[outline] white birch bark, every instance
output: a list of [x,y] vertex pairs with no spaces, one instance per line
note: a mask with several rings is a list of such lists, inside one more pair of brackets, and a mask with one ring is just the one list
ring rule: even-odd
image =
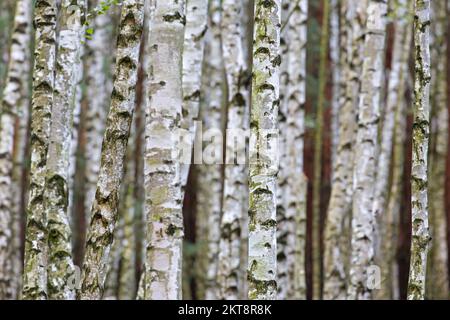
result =
[[[18,180],[14,175],[16,169],[14,161],[17,153],[15,142],[16,137],[24,132],[17,132],[21,129],[16,127],[16,123],[21,121],[21,116],[25,113],[29,103],[28,92],[30,64],[29,42],[31,41],[31,28],[32,4],[24,0],[17,0],[10,52],[10,59],[7,72],[7,77],[3,94],[0,119],[0,246],[0,300],[17,298],[18,291],[17,284],[17,277],[20,277],[21,262],[17,260],[18,252],[17,242],[20,220],[21,212],[17,211],[15,206],[16,198],[21,199],[19,186],[22,180]],[[17,147],[24,149],[24,144],[19,143]]]
[[[395,8],[395,31],[392,62],[392,66],[389,75],[386,109],[381,131],[381,140],[380,153],[378,157],[377,172],[375,187],[375,193],[373,207],[377,228],[376,227],[375,260],[381,271],[381,289],[375,291],[376,298],[381,299],[388,299],[392,298],[393,266],[394,260],[395,248],[393,240],[396,238],[394,234],[397,224],[393,221],[398,219],[398,212],[392,217],[393,211],[388,211],[387,203],[389,197],[392,197],[389,186],[389,177],[391,164],[394,160],[392,152],[394,140],[396,140],[394,133],[396,131],[395,127],[400,125],[400,117],[404,116],[400,111],[404,102],[404,97],[408,75],[408,64],[410,53],[412,30],[412,23],[409,18],[410,18],[411,1],[405,0],[397,0]],[[396,157],[401,156],[397,153]]]
[[242,130],[248,129],[250,75],[244,53],[245,42],[243,42],[245,29],[241,17],[244,11],[243,1],[223,0],[222,5],[222,20],[219,32],[222,36],[222,43],[227,89],[227,130],[224,179],[223,204],[220,232],[219,276],[220,294],[221,299],[239,299],[241,292],[244,269],[242,267],[246,262],[242,261],[241,248],[246,245],[242,242],[243,220],[248,210],[247,203],[248,195],[247,166],[239,160],[246,155],[246,136],[235,136]]
[[340,42],[341,37],[340,32],[341,27],[339,13],[340,7],[342,0],[331,0],[330,5],[330,37],[329,41],[330,59],[331,63],[330,67],[332,74],[332,85],[331,108],[331,152],[332,176],[335,170],[337,149],[339,141],[339,117],[341,93],[341,62],[340,57],[341,53]]
[[430,172],[430,213],[431,235],[430,256],[427,271],[427,277],[426,298],[431,299],[449,299],[448,276],[448,259],[445,196],[446,162],[448,143],[448,123],[447,70],[446,66],[448,27],[446,5],[445,1],[433,1],[431,7],[431,18],[433,22],[431,28],[431,60],[433,64],[431,71],[431,105],[433,117],[431,126],[434,130],[431,135],[431,145]]
[[[196,123],[199,115],[200,91],[202,75],[202,63],[204,54],[205,36],[207,28],[208,0],[186,0],[186,10],[185,35],[183,48],[182,77],[183,100],[182,113],[181,128],[190,133],[189,145],[186,149],[188,154],[184,156],[190,161],[192,153],[193,142],[196,132]],[[190,167],[190,163],[183,163],[181,166],[181,180],[183,196],[184,198],[184,189],[187,183]]]
[[428,178],[428,151],[429,133],[430,103],[429,98],[431,74],[430,69],[430,0],[415,0],[414,32],[415,56],[414,109],[411,185],[412,223],[412,232],[411,255],[408,289],[408,300],[420,300],[424,299],[425,293],[425,286],[428,249],[430,240],[428,216],[428,190],[427,186]]
[[353,206],[351,251],[351,260],[349,278],[348,299],[355,300],[365,300],[371,298],[372,290],[369,271],[374,261],[374,235],[375,219],[373,211],[374,187],[376,168],[376,153],[377,149],[379,112],[381,101],[380,97],[382,84],[384,65],[384,53],[386,29],[387,0],[381,1],[370,0],[367,9],[367,19],[364,54],[364,59],[361,77],[361,88],[359,96],[358,117],[357,123],[358,127],[355,146],[353,198]]
[[56,22],[56,8],[54,0],[37,0],[35,6],[35,13],[34,24],[36,29],[35,44],[35,62],[33,74],[33,86],[31,120],[31,139],[30,143],[31,155],[30,182],[30,194],[27,207],[27,220],[25,236],[25,259],[24,264],[23,299],[47,299],[47,293],[47,219],[44,209],[43,197],[45,184],[47,155],[50,135],[51,111],[54,99],[53,94],[55,80]]
[[94,201],[91,212],[90,226],[87,238],[86,251],[82,273],[82,285],[80,295],[80,299],[100,299],[103,293],[108,261],[118,214],[118,206],[120,187],[124,173],[124,163],[135,104],[136,86],[140,44],[143,28],[144,0],[124,0],[119,25],[119,32],[117,40],[117,47],[115,77],[111,99],[111,106],[107,119],[105,132],[103,140],[102,153],[98,183]]
[[356,115],[357,100],[360,84],[359,75],[361,71],[363,40],[362,31],[365,19],[365,13],[367,1],[348,0],[341,3],[341,30],[342,43],[341,50],[342,86],[341,91],[343,92],[340,102],[339,129],[339,142],[337,147],[330,202],[325,226],[324,243],[325,248],[324,257],[324,300],[346,299],[349,257],[351,208],[353,194],[353,163],[354,139],[356,127]]
[[252,106],[250,122],[249,162],[249,247],[248,276],[249,286],[248,299],[275,299],[277,291],[276,276],[277,272],[276,257],[276,198],[278,163],[277,155],[278,151],[278,119],[279,97],[279,67],[281,60],[279,53],[281,20],[281,0],[257,0],[255,4],[252,91]]
[[145,299],[181,299],[181,280],[182,244],[184,232],[183,225],[180,168],[178,157],[178,132],[182,106],[182,58],[184,34],[184,23],[185,1],[179,0],[171,0],[162,2],[155,2],[154,14],[149,27],[149,40],[150,52],[148,69],[149,77],[149,102],[146,109],[146,145],[144,170],[145,180],[145,211],[147,219],[147,242],[145,280]]

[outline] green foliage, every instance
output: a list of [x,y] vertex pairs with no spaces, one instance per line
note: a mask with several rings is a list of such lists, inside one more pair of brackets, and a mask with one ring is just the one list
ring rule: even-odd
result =
[[100,1],[99,5],[87,13],[86,20],[84,23],[85,28],[85,34],[84,38],[87,40],[92,40],[92,36],[96,30],[91,26],[91,22],[95,19],[95,17],[106,14],[112,7],[121,5],[123,0],[104,0]]

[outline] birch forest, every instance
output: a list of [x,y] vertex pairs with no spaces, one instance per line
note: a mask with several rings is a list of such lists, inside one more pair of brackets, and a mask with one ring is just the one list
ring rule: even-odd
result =
[[450,116],[450,0],[0,0],[0,300],[450,300]]

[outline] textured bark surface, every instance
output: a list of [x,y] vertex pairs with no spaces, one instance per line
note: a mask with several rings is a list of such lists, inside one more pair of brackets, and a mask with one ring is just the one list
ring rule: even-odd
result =
[[341,47],[342,85],[341,89],[343,93],[340,100],[339,131],[339,142],[337,147],[332,184],[332,189],[324,236],[325,245],[324,260],[324,299],[346,299],[349,256],[351,208],[353,195],[353,169],[354,133],[356,129],[356,114],[357,99],[360,86],[359,76],[361,71],[363,40],[362,32],[365,19],[365,13],[367,1],[359,1],[351,0],[341,2],[342,49]]
[[281,60],[279,53],[281,20],[281,0],[256,0],[255,4],[252,88],[252,106],[250,119],[249,166],[249,245],[248,278],[249,284],[248,299],[275,299],[277,291],[276,276],[277,272],[276,257],[277,253],[276,244],[276,198],[278,163],[278,122],[279,94],[279,67]]
[[[187,0],[186,3],[185,35],[183,49],[182,61],[183,66],[182,77],[183,100],[182,113],[181,128],[188,131],[190,135],[188,155],[185,156],[190,162],[192,151],[192,146],[196,131],[196,121],[198,120],[199,112],[200,94],[202,74],[202,63],[204,54],[205,36],[207,28],[208,0]],[[190,168],[190,164],[184,163],[181,166],[181,180],[183,191],[186,186]]]
[[312,236],[313,278],[313,298],[317,300],[322,298],[322,259],[321,242],[322,238],[321,233],[321,198],[322,176],[322,158],[323,152],[322,148],[323,140],[324,112],[324,106],[326,99],[327,69],[329,42],[329,27],[330,5],[329,1],[323,1],[323,13],[321,29],[320,59],[319,66],[319,79],[318,98],[315,116],[314,143],[314,154],[313,199]]
[[[373,210],[376,219],[375,258],[376,263],[381,269],[381,289],[374,292],[377,299],[393,299],[393,282],[395,275],[393,274],[395,261],[396,228],[398,227],[398,209],[388,209],[388,199],[393,196],[396,202],[400,203],[399,190],[392,188],[399,188],[398,184],[400,181],[398,175],[402,173],[402,167],[394,166],[392,177],[392,185],[389,189],[389,178],[391,162],[395,162],[392,152],[394,142],[403,143],[398,135],[405,131],[403,123],[406,121],[400,117],[405,118],[404,111],[404,98],[408,73],[408,63],[410,56],[410,51],[412,32],[412,23],[411,19],[412,1],[404,0],[398,0],[395,9],[395,32],[393,49],[392,66],[389,74],[386,109],[381,131],[381,144],[378,159]],[[402,157],[399,149],[395,157]],[[397,130],[398,134],[394,135]]]
[[[16,279],[21,277],[22,262],[16,258],[21,255],[17,252],[18,248],[16,241],[21,237],[17,234],[20,230],[19,225],[21,220],[20,213],[15,206],[15,198],[19,198],[21,177],[14,177],[14,166],[15,154],[19,153],[16,148],[15,142],[23,133],[16,130],[16,122],[22,121],[20,117],[28,114],[27,110],[29,101],[28,92],[30,65],[30,53],[29,44],[31,37],[32,4],[24,0],[18,0],[16,6],[10,53],[10,59],[7,71],[7,77],[2,98],[0,121],[0,249],[0,300],[18,298],[18,283]],[[25,146],[20,142],[17,147],[23,150]]]
[[72,258],[71,231],[69,220],[68,206],[69,196],[69,167],[73,118],[79,74],[78,68],[80,64],[82,30],[82,16],[84,15],[85,3],[81,0],[75,2],[68,0],[62,2],[60,12],[60,26],[57,50],[54,99],[51,118],[50,140],[47,159],[47,169],[44,196],[44,208],[47,219],[47,227],[49,235],[48,242],[48,265],[47,269],[48,283],[48,299],[75,299],[75,288],[68,282],[75,270]]
[[118,214],[118,206],[120,187],[124,173],[124,163],[135,103],[137,73],[140,41],[143,29],[144,0],[125,0],[122,7],[117,45],[115,76],[111,98],[111,105],[107,120],[103,143],[100,170],[95,197],[91,212],[90,226],[87,238],[86,251],[82,274],[82,285],[80,295],[80,299],[100,299],[102,295],[107,271],[107,264]]
[[[283,8],[282,23],[284,27],[281,37],[282,56],[281,68],[282,72],[282,82],[280,96],[281,100],[280,113],[280,131],[284,144],[280,144],[281,152],[284,156],[280,161],[280,172],[284,172],[279,180],[278,200],[282,202],[277,204],[277,210],[278,230],[277,239],[278,255],[277,259],[278,267],[278,299],[292,298],[297,299],[306,299],[305,258],[306,214],[306,180],[303,173],[304,117],[306,65],[306,29],[308,2],[304,0],[292,4],[284,3]],[[281,128],[283,120],[285,128]],[[278,211],[283,208],[282,214]]]
[[[197,179],[196,236],[197,249],[196,264],[196,275],[197,299],[219,299],[223,287],[219,272],[219,261],[224,263],[218,255],[223,253],[219,249],[219,242],[221,238],[220,220],[222,207],[222,174],[223,168],[220,164],[223,158],[221,148],[214,157],[220,162],[204,163],[198,166],[196,175]],[[211,1],[209,10],[208,30],[206,36],[205,56],[202,77],[202,96],[204,96],[200,105],[200,114],[202,122],[202,130],[206,133],[218,134],[219,140],[214,136],[202,136],[214,143],[218,143],[222,149],[223,124],[222,117],[224,110],[224,68],[222,54],[220,29],[221,25],[220,1]],[[206,148],[216,149],[211,145]]]
[[55,70],[56,16],[56,6],[54,0],[37,0],[35,5],[34,24],[36,29],[35,44],[35,62],[33,74],[33,85],[31,119],[31,139],[30,143],[31,155],[30,182],[30,193],[27,208],[27,220],[25,238],[25,259],[24,264],[23,299],[47,299],[47,293],[47,219],[44,209],[44,190],[45,184],[47,155],[49,143],[51,116],[51,111],[54,99],[53,94],[55,79],[54,74]]
[[145,299],[181,299],[181,273],[183,230],[182,201],[181,190],[180,167],[178,155],[178,131],[180,124],[182,105],[182,58],[184,34],[185,8],[185,2],[180,0],[171,0],[162,2],[155,2],[154,14],[150,22],[149,31],[149,41],[150,51],[148,71],[149,75],[149,101],[146,112],[146,145],[144,170],[145,180],[145,211],[147,219],[147,242],[145,280]]
[[384,63],[384,50],[386,30],[387,1],[375,1],[371,0],[367,8],[367,21],[364,47],[364,59],[361,77],[361,88],[359,98],[357,129],[355,148],[354,185],[353,189],[354,195],[353,200],[352,221],[351,260],[349,278],[348,299],[357,300],[370,299],[372,294],[371,279],[373,275],[369,273],[369,269],[374,263],[374,235],[375,219],[373,211],[374,188],[376,169],[376,156],[378,140],[378,127],[381,90],[383,77]]
[[241,247],[247,245],[241,242],[244,219],[248,210],[248,193],[247,168],[246,164],[239,161],[239,157],[245,156],[246,137],[236,136],[237,130],[243,130],[248,129],[249,101],[249,95],[250,77],[247,63],[244,54],[245,43],[243,42],[245,29],[241,19],[244,9],[242,1],[225,0],[222,4],[222,22],[221,26],[223,51],[228,97],[227,96],[228,114],[226,127],[229,133],[226,139],[224,184],[222,217],[220,231],[219,278],[220,290],[220,299],[238,299],[242,297],[239,291],[242,286],[242,274],[246,270],[241,267],[245,264],[241,255]]
[[433,22],[431,28],[431,60],[433,64],[431,68],[431,91],[432,125],[431,142],[432,150],[430,150],[430,188],[429,192],[430,198],[430,213],[431,237],[430,256],[427,271],[427,280],[426,295],[427,299],[449,299],[449,293],[448,271],[447,226],[445,203],[445,195],[446,163],[448,143],[448,101],[446,84],[447,78],[446,62],[444,58],[447,54],[447,14],[445,1],[433,1],[431,7],[431,18]]
[[411,256],[408,289],[408,300],[415,300],[424,299],[425,293],[425,283],[428,249],[430,241],[428,214],[428,158],[429,127],[430,111],[430,103],[429,99],[431,74],[430,69],[430,0],[415,0],[414,32],[415,54],[414,108],[413,139],[411,182],[412,228]]

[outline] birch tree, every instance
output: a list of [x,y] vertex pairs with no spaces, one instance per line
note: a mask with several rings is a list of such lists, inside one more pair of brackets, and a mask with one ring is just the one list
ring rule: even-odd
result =
[[177,132],[180,127],[180,121],[182,105],[182,57],[184,36],[185,2],[178,0],[171,0],[162,2],[155,2],[154,13],[149,25],[149,42],[150,50],[148,70],[149,76],[149,98],[146,113],[146,145],[144,170],[145,178],[145,211],[147,219],[147,240],[145,280],[145,299],[181,299],[181,272],[183,231],[183,225],[180,168],[178,157],[178,141]]
[[241,259],[241,247],[246,245],[240,240],[243,232],[243,222],[248,208],[247,204],[248,194],[247,167],[241,158],[246,157],[246,137],[238,134],[244,130],[248,129],[249,103],[249,90],[250,82],[249,71],[244,51],[244,35],[245,29],[241,17],[244,11],[244,1],[223,0],[222,5],[222,20],[221,25],[222,43],[227,89],[227,130],[225,162],[222,218],[220,229],[219,273],[218,278],[221,292],[220,297],[224,299],[239,299],[243,271],[242,265],[246,262]]
[[249,257],[248,265],[249,299],[275,299],[277,290],[276,277],[276,192],[278,164],[277,154],[278,126],[277,122],[279,103],[279,65],[281,61],[279,53],[281,18],[281,0],[256,0],[255,5],[252,89],[252,107],[250,119],[250,134],[249,151],[250,155],[249,174]]
[[[392,299],[393,290],[393,271],[395,248],[395,229],[399,226],[393,221],[398,219],[398,210],[388,210],[388,197],[395,197],[396,201],[400,202],[400,198],[389,191],[399,192],[391,188],[400,182],[396,176],[402,173],[397,169],[393,169],[392,187],[389,189],[389,178],[391,162],[395,162],[392,152],[394,141],[400,139],[401,129],[396,129],[396,125],[402,127],[400,117],[404,117],[402,109],[408,76],[408,65],[412,32],[410,17],[412,2],[407,0],[397,0],[395,8],[395,32],[393,49],[392,66],[389,75],[385,118],[382,124],[380,153],[378,159],[373,210],[378,228],[376,233],[375,260],[381,269],[382,277],[380,290],[375,291],[377,299]],[[399,148],[395,157],[401,157]]]
[[325,227],[324,241],[325,245],[324,260],[324,299],[346,299],[349,258],[351,207],[353,194],[353,169],[354,133],[356,129],[356,120],[355,116],[358,94],[360,86],[359,76],[361,72],[363,40],[362,31],[364,22],[366,18],[365,9],[368,1],[358,1],[350,0],[341,2],[341,49],[342,83],[341,91],[343,92],[340,102],[339,129],[339,141],[336,152],[330,202]]
[[447,235],[445,197],[446,164],[448,143],[448,108],[446,63],[447,49],[448,27],[446,7],[445,1],[434,1],[431,5],[431,18],[433,22],[431,29],[431,60],[433,64],[431,68],[431,93],[432,123],[430,127],[434,129],[431,135],[431,155],[429,167],[430,173],[430,205],[429,209],[430,213],[431,233],[430,257],[427,270],[427,280],[426,295],[429,299],[449,299]]
[[[15,201],[14,196],[20,198],[19,182],[14,176],[14,163],[16,150],[15,140],[17,135],[16,122],[21,121],[20,116],[27,113],[29,100],[28,95],[28,90],[30,66],[30,54],[29,43],[31,39],[31,28],[32,8],[31,4],[24,0],[18,0],[16,5],[10,52],[10,59],[7,72],[7,77],[3,94],[0,122],[0,227],[0,300],[17,298],[18,290],[16,280],[22,269],[21,262],[16,259],[18,248],[16,242],[19,230],[20,213],[14,207]],[[18,148],[24,148],[24,144],[20,143]],[[19,274],[14,271],[19,269]]]
[[44,208],[44,195],[47,155],[49,143],[51,116],[51,111],[54,100],[53,94],[55,81],[56,21],[56,4],[54,0],[37,0],[35,4],[34,23],[36,31],[35,42],[35,61],[33,75],[33,85],[31,119],[31,137],[30,144],[31,156],[30,179],[30,193],[27,208],[27,220],[25,236],[25,252],[23,290],[23,299],[47,299],[47,241],[48,237],[47,226],[47,219]]
[[117,218],[120,187],[124,173],[124,163],[135,103],[136,87],[140,41],[143,30],[144,0],[125,0],[122,6],[117,43],[117,47],[115,73],[110,110],[108,114],[102,148],[102,153],[99,176],[94,202],[92,207],[90,224],[86,246],[86,252],[82,272],[82,284],[80,294],[80,299],[100,299],[103,293],[107,267],[108,257],[110,253]]
[[340,43],[341,35],[341,31],[340,16],[339,12],[342,0],[330,0],[330,28],[329,45],[331,66],[330,67],[332,74],[332,85],[331,108],[331,136],[332,144],[331,148],[332,170],[333,175],[335,168],[337,148],[339,141],[339,116],[341,92],[341,78],[342,74],[340,57],[341,53]]
[[428,190],[427,186],[428,176],[428,151],[429,133],[430,103],[429,99],[431,71],[430,70],[430,0],[415,0],[414,32],[415,56],[414,109],[413,140],[411,183],[412,229],[411,257],[408,287],[408,300],[417,300],[424,299],[425,291],[425,283],[428,249],[430,240],[428,216]]
[[373,289],[370,285],[370,277],[369,270],[374,261],[374,232],[375,222],[373,208],[374,187],[376,168],[376,157],[378,134],[379,109],[381,103],[380,99],[384,66],[384,50],[386,30],[387,1],[375,1],[371,0],[367,8],[367,21],[364,48],[364,59],[361,77],[361,88],[359,96],[358,117],[357,124],[358,126],[355,147],[354,187],[351,249],[352,247],[349,278],[348,299],[363,300],[370,299]]

